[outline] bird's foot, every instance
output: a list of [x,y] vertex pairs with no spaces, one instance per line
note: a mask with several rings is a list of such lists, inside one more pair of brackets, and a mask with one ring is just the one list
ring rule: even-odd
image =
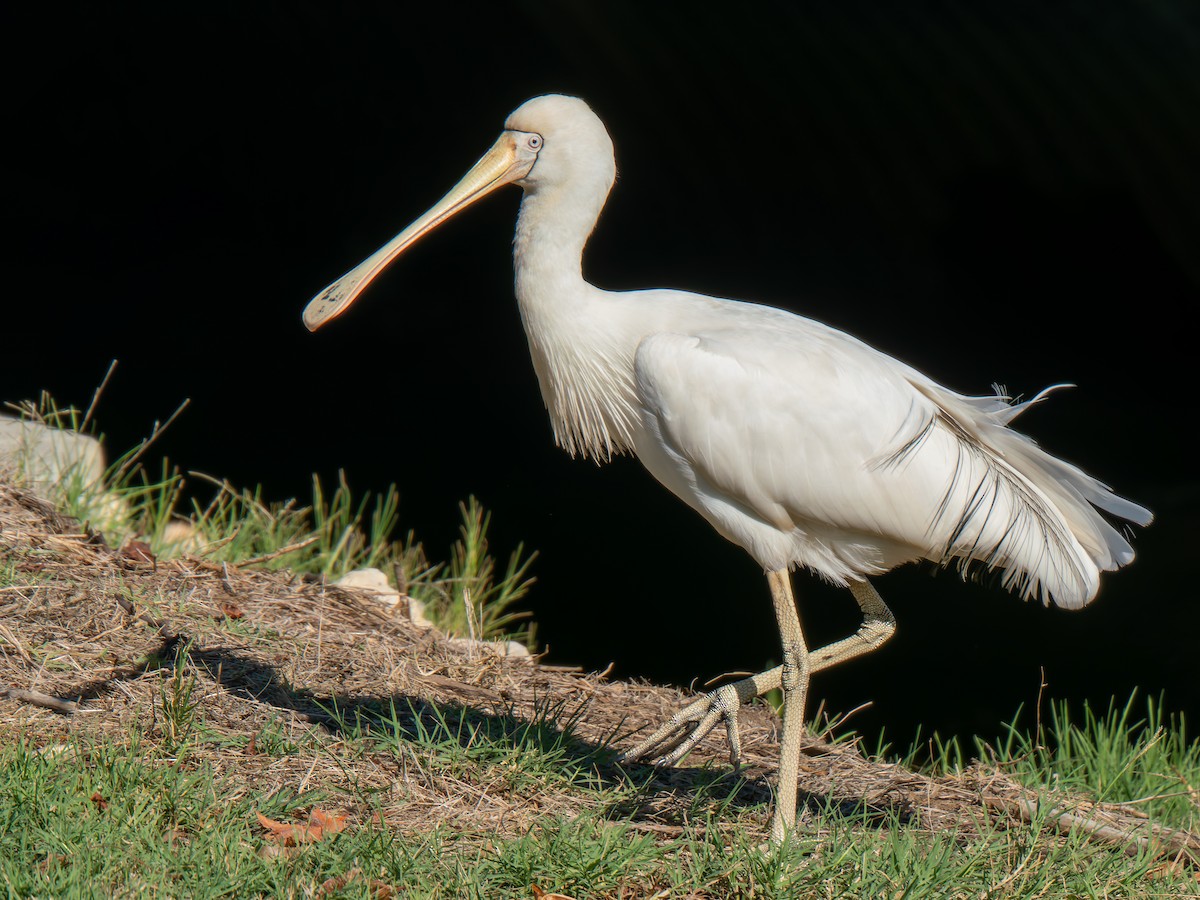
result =
[[620,757],[620,762],[651,761],[658,765],[670,766],[678,763],[689,753],[723,720],[726,726],[731,762],[735,769],[741,764],[741,740],[738,725],[738,716],[741,705],[755,695],[746,690],[754,679],[746,679],[710,691],[674,715],[655,732]]

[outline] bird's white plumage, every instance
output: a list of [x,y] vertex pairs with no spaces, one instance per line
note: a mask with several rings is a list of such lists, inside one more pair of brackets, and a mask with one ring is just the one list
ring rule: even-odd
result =
[[1006,426],[1018,410],[1001,398],[965,398],[843,332],[782,310],[677,291],[605,292],[582,280],[581,252],[616,175],[610,139],[582,100],[553,96],[531,100],[509,118],[508,128],[543,134],[546,146],[522,184],[525,190],[514,247],[517,295],[539,381],[558,442],[572,452],[601,458],[632,449],[658,479],[769,570],[804,565],[837,584],[882,572],[913,559],[980,564],[1005,570],[1004,584],[1075,609],[1096,596],[1100,572],[1130,562],[1133,550],[1092,505],[1144,525],[1150,514]]
[[[1010,569],[1031,594],[1043,591],[1068,607],[1080,605],[1094,594],[1098,575],[1065,522],[1034,483],[997,459],[988,446],[968,439],[980,423],[952,420],[932,399],[940,389],[873,350],[819,324],[785,315],[763,316],[769,338],[739,326],[695,329],[691,334],[656,334],[643,339],[637,354],[637,385],[650,430],[649,443],[661,446],[665,453],[642,452],[653,472],[684,497],[729,538],[742,545],[769,571],[803,565],[841,586],[921,557],[938,562],[974,559]],[[703,383],[704,392],[688,390]]]
[[[837,584],[880,573],[911,560],[978,562],[1005,570],[1018,590],[1074,609],[1095,596],[1099,572],[1131,560],[1130,546],[1083,498],[1144,522],[1144,511],[1112,495],[1101,483],[1061,462],[1006,426],[1015,409],[999,398],[964,398],[842,332],[778,309],[672,291],[611,294],[592,288],[578,294],[566,315],[547,314],[534,296],[522,298],[533,358],[560,445],[602,459],[614,451],[633,450],[660,481],[700,513],[721,533],[747,550],[767,570],[804,565]],[[575,335],[570,342],[558,338],[567,329]]]
[[[542,394],[557,442],[570,452],[603,461],[617,453],[634,452],[654,476],[767,569],[783,644],[784,665],[715,691],[688,707],[628,755],[680,758],[722,718],[728,723],[732,758],[738,758],[736,707],[748,698],[782,686],[787,709],[781,746],[780,797],[771,835],[780,840],[793,823],[800,733],[808,674],[878,647],[894,630],[894,618],[866,578],[913,560],[999,569],[1005,586],[1068,608],[1080,608],[1097,595],[1100,573],[1131,562],[1132,547],[1098,511],[1144,525],[1151,514],[1070,464],[1051,456],[1008,425],[1026,406],[1002,396],[970,397],[945,389],[919,372],[834,328],[782,310],[673,290],[608,293],[583,280],[582,252],[616,177],[612,143],[600,119],[578,98],[550,95],[533,99],[512,113],[498,142],[445,198],[377,253],[313,299],[304,318],[311,329],[341,313],[388,262],[437,224],[503,183],[518,183],[524,191],[514,244],[515,292]],[[801,566],[850,589],[865,615],[858,634],[809,653],[794,609],[786,570]]]

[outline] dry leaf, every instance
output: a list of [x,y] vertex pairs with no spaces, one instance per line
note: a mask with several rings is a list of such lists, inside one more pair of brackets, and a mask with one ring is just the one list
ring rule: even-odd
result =
[[318,826],[327,834],[335,834],[344,830],[346,826],[346,815],[330,813],[314,807],[310,814],[310,826]]
[[221,615],[227,619],[234,620],[241,619],[244,615],[244,611],[235,604],[228,602],[221,602],[219,607]]
[[58,866],[63,866],[68,863],[68,859],[65,855],[59,854],[51,854],[39,863],[39,870],[44,873],[48,872]]
[[359,877],[361,871],[359,867],[354,867],[346,873],[340,876],[332,877],[323,882],[316,894],[318,898],[342,889],[348,883]]
[[120,550],[120,554],[123,558],[132,562],[139,563],[145,562],[153,564],[157,562],[149,544],[143,541],[129,540],[125,544]]
[[98,790],[91,795],[90,800],[100,812],[106,811],[110,803],[101,795]]
[[256,813],[259,823],[270,832],[267,839],[286,847],[319,841],[328,836],[344,830],[346,823],[346,817],[314,808],[310,814],[308,824],[293,824],[277,822],[266,817],[260,813]]
[[338,875],[331,878],[327,878],[317,890],[317,896],[325,896],[343,888],[362,874],[362,870],[355,866],[343,875]]
[[277,822],[257,813],[257,817],[261,825],[269,831],[268,839],[281,845],[287,847],[320,840],[322,836],[322,829],[305,825],[299,825]]

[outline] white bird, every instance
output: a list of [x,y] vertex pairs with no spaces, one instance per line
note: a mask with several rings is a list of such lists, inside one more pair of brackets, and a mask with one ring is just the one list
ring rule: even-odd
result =
[[[497,142],[441,201],[364,262],[313,298],[303,316],[311,331],[343,312],[394,258],[437,225],[500,186],[514,182],[524,190],[514,241],[515,292],[542,394],[558,444],[572,454],[605,462],[615,454],[634,453],[657,479],[765,568],[782,641],[782,666],[709,692],[624,756],[675,763],[723,720],[734,765],[741,758],[737,721],[739,705],[780,686],[784,696],[781,759],[771,837],[780,842],[794,826],[804,709],[810,674],[875,649],[892,635],[896,620],[867,578],[914,560],[1002,570],[1005,587],[1074,610],[1096,597],[1100,573],[1132,562],[1134,550],[1098,510],[1143,526],[1152,515],[1007,426],[1030,402],[1013,404],[1006,396],[970,397],[949,390],[914,369],[834,328],[780,309],[674,290],[607,292],[583,280],[581,255],[616,177],[613,145],[603,123],[581,99],[549,94],[529,100],[510,115]],[[824,648],[808,649],[792,594],[790,571],[800,566],[851,592],[865,616],[857,633]]]

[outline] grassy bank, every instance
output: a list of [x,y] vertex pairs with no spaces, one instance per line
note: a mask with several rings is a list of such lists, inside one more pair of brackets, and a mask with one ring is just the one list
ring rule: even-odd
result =
[[[343,484],[329,497],[317,485],[312,503],[269,504],[261,494],[215,484],[213,502],[181,508],[178,474],[166,470],[151,480],[135,465],[117,463],[102,486],[71,486],[49,503],[11,481],[0,480],[0,884],[12,896],[534,897],[532,886],[577,897],[1199,897],[1200,748],[1156,702],[1136,697],[1099,711],[1045,702],[1031,734],[1017,727],[969,747],[930,741],[906,753],[875,753],[828,722],[812,722],[801,771],[802,827],[784,848],[765,847],[777,752],[777,717],[765,704],[747,709],[743,721],[745,768],[730,773],[720,735],[711,736],[677,769],[620,765],[617,750],[684,702],[680,691],[549,666],[453,636],[500,637],[527,626],[514,605],[529,583],[528,557],[519,551],[501,566],[488,554],[484,510],[464,503],[463,535],[443,566],[431,562],[412,536],[395,540],[396,496],[353,502]],[[440,627],[424,629],[397,607],[333,581],[361,564],[382,568],[401,597],[423,597]]]

